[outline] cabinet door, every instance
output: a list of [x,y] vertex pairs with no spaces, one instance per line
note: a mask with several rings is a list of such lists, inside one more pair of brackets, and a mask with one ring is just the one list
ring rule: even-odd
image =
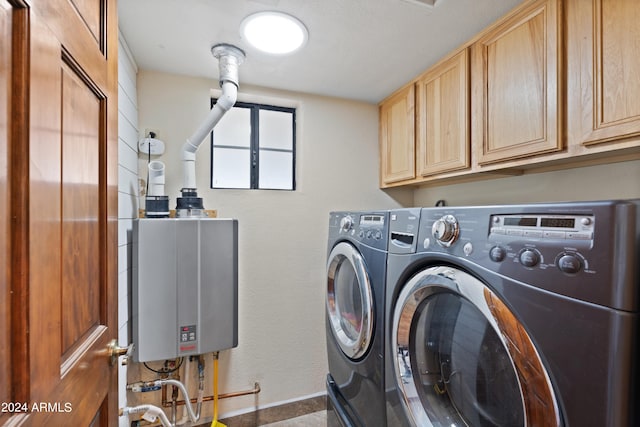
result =
[[382,185],[408,180],[415,178],[415,90],[413,84],[384,101],[380,106],[380,145],[381,177]]
[[466,49],[455,56],[436,66],[417,81],[416,86],[416,113],[418,149],[417,166],[418,174],[425,176],[468,168],[470,164],[469,133],[470,118],[469,113],[469,93],[468,50]]
[[579,61],[579,67],[581,90],[581,142],[587,145],[640,135],[640,56],[638,52],[640,45],[640,3],[636,0],[594,0],[589,2],[585,1],[577,1],[570,4],[572,17],[577,17],[575,34],[570,35],[580,41],[579,55],[569,57],[569,61]]
[[563,148],[560,114],[563,96],[560,84],[562,62],[561,35],[561,16],[558,0],[539,0],[528,5],[495,26],[472,47],[472,144],[477,151],[479,165],[521,158],[543,153],[558,151]]

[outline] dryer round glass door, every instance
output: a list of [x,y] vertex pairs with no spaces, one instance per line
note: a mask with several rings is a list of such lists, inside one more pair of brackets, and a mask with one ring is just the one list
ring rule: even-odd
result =
[[393,362],[397,387],[401,392],[409,419],[416,426],[444,425],[449,426],[561,426],[557,402],[547,373],[539,355],[523,326],[496,294],[479,280],[465,272],[448,266],[438,266],[426,269],[413,276],[405,285],[398,298],[393,317],[392,342]]
[[326,306],[328,319],[333,333],[343,353],[351,359],[358,359],[365,354],[371,343],[373,331],[373,303],[371,286],[364,261],[361,255],[353,245],[345,242],[341,242],[334,247],[329,256],[327,267],[327,283]]

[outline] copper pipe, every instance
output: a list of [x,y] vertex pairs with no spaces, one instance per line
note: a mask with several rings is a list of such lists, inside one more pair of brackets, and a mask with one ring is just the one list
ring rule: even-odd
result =
[[[254,388],[250,390],[239,391],[235,392],[231,392],[218,395],[218,399],[222,399],[242,396],[254,394],[258,394],[261,390],[259,383],[255,381]],[[167,408],[173,406],[173,401],[167,401],[166,385],[162,385],[162,407]],[[213,395],[203,397],[203,402],[211,401],[214,399]],[[175,402],[177,406],[185,405],[185,400],[179,400]],[[190,401],[192,403],[197,403],[197,398],[191,398]]]

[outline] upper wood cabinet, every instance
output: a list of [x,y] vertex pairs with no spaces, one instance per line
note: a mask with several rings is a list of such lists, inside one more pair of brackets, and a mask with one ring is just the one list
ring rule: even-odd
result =
[[469,99],[469,79],[468,48],[458,54],[434,67],[417,80],[416,85],[417,159],[417,174],[425,176],[468,168],[470,164]]
[[442,182],[460,182],[475,178],[516,174],[636,159],[640,158],[640,54],[640,0],[527,0],[467,43],[463,47],[416,78],[412,82],[380,104],[381,187]]
[[478,164],[482,165],[563,150],[561,108],[563,99],[561,82],[562,72],[562,14],[558,0],[540,0],[527,5],[494,26],[472,45],[471,69],[472,89],[472,143]]
[[381,186],[415,178],[415,91],[414,86],[410,85],[395,94],[380,104],[379,118]]
[[579,123],[580,129],[574,132],[573,137],[581,144],[589,146],[618,139],[634,137],[640,135],[640,28],[640,2],[636,0],[594,0],[568,2],[569,35],[568,66],[573,73],[568,76],[580,83],[575,86],[581,96],[572,98],[578,105],[572,119],[571,125]]

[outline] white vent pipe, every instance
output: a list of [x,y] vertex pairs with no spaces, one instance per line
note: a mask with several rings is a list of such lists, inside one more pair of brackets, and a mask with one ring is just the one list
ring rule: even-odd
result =
[[148,196],[164,196],[165,192],[165,166],[163,162],[155,160],[149,163],[148,166],[149,179],[149,183]]
[[183,189],[189,189],[196,190],[195,154],[201,144],[206,137],[213,129],[225,113],[232,108],[237,99],[238,81],[238,66],[245,60],[245,55],[242,50],[232,45],[226,44],[219,44],[212,47],[212,53],[219,61],[219,80],[222,90],[222,94],[203,122],[190,138],[189,137],[183,146],[183,164],[184,168],[183,185]]

